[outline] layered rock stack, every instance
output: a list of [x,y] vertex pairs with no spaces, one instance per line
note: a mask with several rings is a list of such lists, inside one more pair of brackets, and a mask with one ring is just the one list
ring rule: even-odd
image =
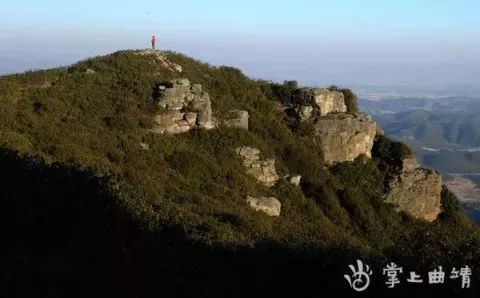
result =
[[187,132],[195,128],[206,129],[212,129],[218,126],[217,121],[225,127],[236,127],[248,130],[249,126],[249,112],[242,110],[233,110],[222,116],[223,120],[220,122],[215,120],[212,115],[212,103],[209,94],[203,89],[201,84],[191,84],[188,79],[182,78],[157,85],[156,93],[158,94],[158,105],[165,109],[165,112],[155,117],[152,131],[155,133],[170,133],[175,134]]
[[154,120],[155,124],[153,130],[156,133],[164,133],[166,132],[176,134],[186,132],[192,129],[197,128],[211,129],[215,127],[212,115],[211,101],[208,93],[202,90],[202,85],[198,84],[190,84],[189,79],[178,79],[167,83],[158,85],[157,90],[159,96],[158,101],[158,105],[164,108],[166,112],[156,116]]
[[403,211],[418,219],[423,219],[427,221],[432,221],[437,218],[441,211],[441,202],[442,178],[440,174],[431,170],[421,168],[414,156],[403,160],[403,167],[401,173],[390,182],[389,186],[389,190],[386,196],[386,202],[392,204],[397,211]]

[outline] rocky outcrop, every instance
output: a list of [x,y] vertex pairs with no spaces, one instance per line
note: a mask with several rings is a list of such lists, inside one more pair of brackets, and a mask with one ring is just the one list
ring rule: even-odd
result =
[[401,173],[390,182],[389,186],[389,190],[385,201],[393,205],[397,211],[403,211],[418,219],[423,219],[428,221],[432,221],[436,219],[441,211],[441,202],[442,178],[440,174],[431,170],[420,168],[414,156],[403,160],[403,167]]
[[358,157],[363,155],[370,158],[375,135],[381,131],[377,124],[369,117],[355,114],[348,114],[343,93],[322,88],[300,88],[295,91],[293,98],[295,105],[287,108],[289,112],[292,112],[300,122],[308,122],[314,125],[315,133],[318,139],[326,166],[331,165],[337,162],[352,161]]
[[350,114],[333,114],[317,118],[315,125],[315,132],[318,137],[318,140],[321,146],[324,162],[328,165],[334,164],[335,162],[352,161],[361,155],[365,155],[371,158],[371,150],[373,146],[375,136],[377,132],[377,125],[370,117]]
[[249,115],[248,111],[240,110],[232,110],[225,116],[226,120],[222,123],[227,127],[236,127],[248,130],[249,128]]
[[247,202],[254,210],[263,212],[270,216],[275,217],[281,216],[280,215],[281,207],[281,203],[274,197],[264,197],[256,198],[248,196],[247,197]]
[[189,79],[178,79],[176,80],[164,83],[157,86],[158,100],[158,105],[164,108],[166,112],[156,116],[154,120],[155,124],[153,130],[156,133],[164,133],[166,132],[176,134],[186,132],[195,128],[201,128],[210,129],[215,127],[212,115],[211,101],[208,93],[203,91],[201,84],[190,84]]
[[304,120],[310,118],[311,114],[313,111],[318,115],[322,116],[327,115],[333,113],[347,113],[347,108],[343,93],[336,91],[329,91],[328,89],[320,88],[302,88],[297,90],[296,96],[296,100],[299,105],[297,112],[300,119]]
[[243,164],[246,169],[246,173],[256,178],[260,182],[266,186],[269,187],[273,186],[279,179],[278,175],[275,168],[275,160],[271,159],[261,160],[259,156],[260,150],[250,147],[245,146],[236,149],[236,153],[243,158]]
[[149,49],[144,50],[136,51],[135,54],[138,55],[146,56],[146,55],[154,57],[154,61],[162,67],[170,71],[178,73],[181,73],[183,70],[182,66],[169,60],[161,51],[157,50]]

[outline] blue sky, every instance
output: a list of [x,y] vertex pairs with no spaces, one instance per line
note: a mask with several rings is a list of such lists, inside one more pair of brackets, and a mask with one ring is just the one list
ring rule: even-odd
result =
[[20,1],[13,1],[3,1],[0,5],[0,73],[6,73],[73,63],[80,59],[121,49],[147,47],[151,34],[157,35],[161,47],[179,51],[214,64],[226,64],[241,67],[249,76],[276,80],[297,79],[301,82],[315,84],[356,84],[377,83],[381,84],[412,83],[438,86],[448,84],[476,84],[480,73],[480,0],[407,0],[399,1],[383,0],[297,1],[267,0],[219,1],[215,0],[191,1],[109,1]]

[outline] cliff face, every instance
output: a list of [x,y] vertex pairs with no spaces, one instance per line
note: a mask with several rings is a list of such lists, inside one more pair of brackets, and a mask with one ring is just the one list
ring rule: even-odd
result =
[[321,145],[325,163],[332,164],[337,162],[352,161],[361,155],[371,157],[371,151],[376,133],[377,129],[377,124],[371,118],[363,116],[348,114],[332,114],[317,119],[315,123],[315,131]]

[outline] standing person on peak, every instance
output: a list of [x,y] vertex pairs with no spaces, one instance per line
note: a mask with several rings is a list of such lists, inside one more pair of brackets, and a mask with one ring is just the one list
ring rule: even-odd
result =
[[156,44],[156,39],[155,35],[153,35],[151,41],[152,49],[155,50]]

